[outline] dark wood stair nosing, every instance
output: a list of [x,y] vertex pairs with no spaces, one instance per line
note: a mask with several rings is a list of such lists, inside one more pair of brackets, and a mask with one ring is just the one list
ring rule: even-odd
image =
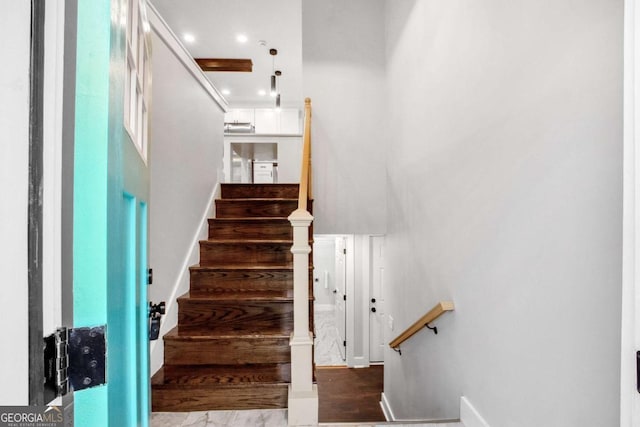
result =
[[259,384],[289,384],[291,379],[291,363],[271,363],[267,364],[250,364],[242,366],[232,365],[201,365],[196,368],[182,365],[164,365],[151,377],[151,384],[157,386],[183,385],[188,386],[225,386]]

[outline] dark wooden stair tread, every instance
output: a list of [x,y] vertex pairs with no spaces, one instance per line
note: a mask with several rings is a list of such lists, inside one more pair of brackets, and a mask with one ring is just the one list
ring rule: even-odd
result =
[[195,301],[208,302],[206,301],[215,302],[293,302],[293,290],[280,291],[278,290],[253,290],[249,289],[236,294],[230,292],[220,293],[212,293],[203,295],[199,294],[193,295],[189,292],[178,297],[178,301],[190,299]]
[[298,199],[270,198],[259,198],[249,199],[239,198],[237,199],[217,199],[215,202],[216,218],[264,217],[287,218],[298,208]]
[[230,239],[221,239],[217,238],[215,239],[200,240],[200,244],[213,244],[236,245],[266,245],[281,244],[291,244],[293,243],[292,239],[271,239],[267,240],[261,239],[244,239],[240,240]]
[[[271,290],[248,289],[244,290],[238,290],[237,292],[229,291],[217,293],[195,294],[188,292],[179,297],[177,301],[184,300],[188,300],[202,302],[234,302],[238,303],[249,302],[293,302],[293,290]],[[308,299],[313,300],[313,296],[309,294]]]
[[258,383],[289,383],[291,376],[291,363],[281,364],[259,364],[237,365],[201,365],[196,369],[190,366],[170,365],[163,366],[152,378],[151,385],[165,385],[174,384],[199,386],[204,385],[252,385]]
[[290,225],[290,222],[287,217],[233,217],[231,218],[209,218],[208,222],[212,223],[225,222],[236,223],[240,223],[247,222],[245,223],[264,222],[281,222],[286,223]]
[[268,197],[263,197],[259,198],[224,198],[215,200],[218,202],[228,203],[252,201],[298,201],[298,199],[296,198],[269,197]]
[[[246,265],[238,264],[236,265],[230,264],[223,266],[205,266],[198,264],[193,265],[189,268],[194,271],[244,271],[242,270],[251,271],[258,271],[262,270],[269,271],[291,271],[294,269],[291,267],[285,267],[274,265]],[[313,266],[309,265],[309,269],[313,269]]]
[[289,339],[291,333],[286,333],[279,330],[267,330],[255,333],[244,331],[238,331],[231,328],[227,330],[222,329],[213,331],[209,330],[198,329],[180,328],[177,325],[164,335],[164,340],[185,341],[204,341],[220,339],[222,340],[231,339],[240,339],[244,340],[249,339]]
[[274,184],[232,183],[224,183],[221,187],[221,197],[225,199],[241,197],[265,197],[280,196],[293,197],[297,198],[299,193],[299,184],[286,184],[282,183]]

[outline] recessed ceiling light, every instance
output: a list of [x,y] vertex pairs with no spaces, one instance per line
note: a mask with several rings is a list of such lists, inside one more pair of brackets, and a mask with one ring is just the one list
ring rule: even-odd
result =
[[261,89],[261,90],[258,91],[258,95],[260,96],[264,96],[266,95],[266,91]]
[[230,95],[231,91],[230,90],[225,88],[226,89],[222,89],[221,92],[224,95]]
[[248,41],[248,37],[244,34],[237,34],[236,37],[236,41],[239,43],[245,43]]
[[184,33],[183,36],[184,41],[188,43],[192,43],[195,41],[195,37],[193,34],[189,33]]

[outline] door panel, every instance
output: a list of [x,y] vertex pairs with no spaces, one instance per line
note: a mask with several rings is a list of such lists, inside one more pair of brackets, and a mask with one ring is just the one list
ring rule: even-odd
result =
[[149,171],[143,156],[146,151],[138,148],[125,126],[126,28],[113,20],[111,16],[126,16],[127,2],[123,0],[97,0],[89,2],[78,2],[78,33],[76,79],[76,122],[74,198],[74,326],[107,325],[107,385],[74,393],[76,425],[89,426],[147,426],[149,415],[149,386],[146,279],[149,184]]
[[385,315],[384,288],[384,255],[383,251],[384,237],[380,236],[371,236],[371,270],[370,293],[370,313],[369,317],[370,325],[369,331],[370,357],[370,362],[383,362],[384,358],[384,321]]
[[138,370],[138,382],[137,399],[139,403],[138,408],[138,418],[141,426],[148,426],[148,416],[151,410],[150,401],[150,382],[149,353],[148,292],[148,250],[148,210],[146,202],[140,202],[138,208],[138,273],[139,277],[136,298],[137,296],[136,304],[138,332],[137,341],[139,347],[137,364]]
[[336,258],[335,266],[336,270],[335,275],[336,276],[334,293],[335,301],[335,321],[338,332],[338,346],[342,359],[346,361],[346,347],[344,344],[346,341],[346,260],[345,252],[346,248],[346,239],[343,237],[337,237],[335,246],[336,250],[335,254]]

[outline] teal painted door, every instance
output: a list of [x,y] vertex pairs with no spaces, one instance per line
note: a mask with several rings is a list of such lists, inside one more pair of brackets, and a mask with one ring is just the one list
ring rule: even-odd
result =
[[[145,16],[132,13],[139,0],[93,0],[78,2],[78,19],[76,81],[76,107],[74,185],[74,326],[107,325],[107,384],[102,387],[75,392],[75,425],[86,427],[99,426],[147,426],[150,412],[149,391],[147,300],[147,220],[149,201],[149,175],[146,161],[147,143],[146,120],[148,106],[145,102],[144,76],[135,76],[139,58],[148,59],[148,48],[145,44],[147,26],[140,25],[135,35],[142,38],[138,44],[128,24],[131,18],[142,24]],[[137,50],[132,55],[130,51],[132,45]]]

